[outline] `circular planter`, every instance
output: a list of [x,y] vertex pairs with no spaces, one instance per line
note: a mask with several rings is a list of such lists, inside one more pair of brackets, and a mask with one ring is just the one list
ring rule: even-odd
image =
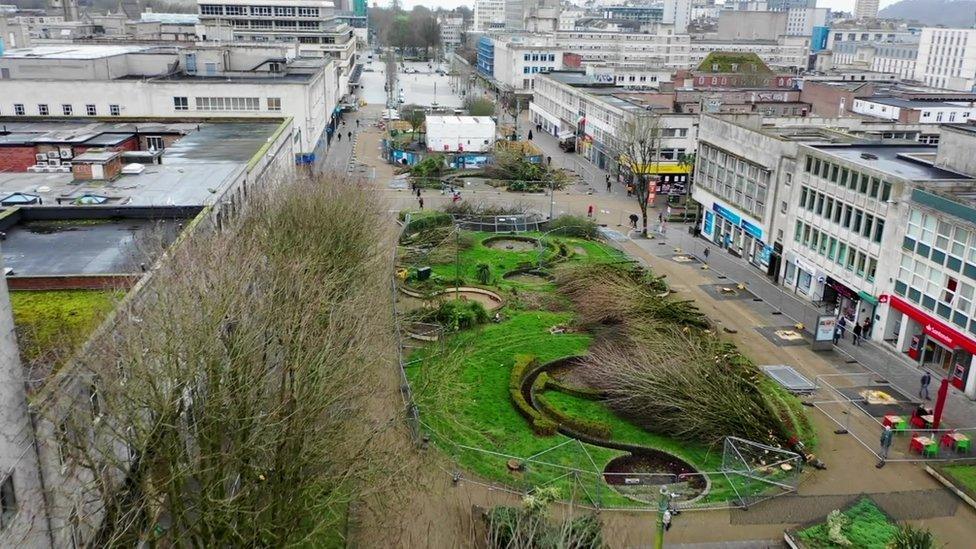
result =
[[523,252],[533,251],[538,249],[539,242],[536,238],[513,235],[497,236],[487,238],[482,241],[482,245],[489,248],[502,251]]

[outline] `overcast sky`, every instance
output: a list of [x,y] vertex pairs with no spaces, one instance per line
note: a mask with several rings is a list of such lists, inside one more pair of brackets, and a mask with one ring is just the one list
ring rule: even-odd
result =
[[[435,1],[425,0],[401,0],[404,7],[409,10],[416,5],[422,5],[435,10],[437,7],[452,8],[463,5],[474,8],[474,0],[439,0]],[[818,7],[826,7],[836,10],[853,12],[854,0],[818,0]],[[389,0],[372,0],[370,6],[375,1],[381,6],[389,6]],[[881,0],[881,6],[884,7],[894,3],[899,0]]]

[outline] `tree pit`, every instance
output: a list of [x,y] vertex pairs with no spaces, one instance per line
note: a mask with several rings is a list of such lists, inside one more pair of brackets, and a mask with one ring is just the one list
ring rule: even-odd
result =
[[649,449],[614,458],[604,468],[604,481],[619,492],[629,497],[654,504],[662,486],[667,486],[668,491],[675,494],[675,501],[688,501],[702,496],[708,489],[707,479],[701,475],[689,464],[677,457],[666,452]]
[[492,237],[484,240],[482,244],[489,248],[499,250],[517,252],[527,252],[537,249],[539,241],[535,238],[516,236],[502,236],[498,237]]

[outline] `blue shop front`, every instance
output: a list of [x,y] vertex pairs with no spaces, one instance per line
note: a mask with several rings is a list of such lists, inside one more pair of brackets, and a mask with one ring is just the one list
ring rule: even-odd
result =
[[736,255],[746,259],[755,266],[765,270],[769,264],[772,247],[767,244],[765,234],[759,221],[739,211],[730,205],[722,203],[716,200],[711,203],[710,207],[706,206],[702,222],[701,233],[704,238]]

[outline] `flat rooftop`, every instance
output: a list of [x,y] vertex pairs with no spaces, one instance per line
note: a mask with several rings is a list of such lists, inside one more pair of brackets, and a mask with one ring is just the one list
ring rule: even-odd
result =
[[576,87],[616,87],[615,83],[598,81],[594,76],[578,71],[553,71],[545,74],[545,76],[564,84]]
[[165,123],[157,122],[112,124],[106,123],[42,121],[36,124],[22,121],[0,122],[0,128],[4,127],[18,136],[33,133],[40,137],[53,133],[62,137],[77,136],[81,143],[99,135],[104,128],[146,135],[154,133],[183,134],[178,140],[163,150],[160,164],[145,163],[141,174],[125,174],[110,182],[75,181],[71,173],[28,173],[0,172],[0,196],[21,192],[39,195],[45,205],[69,204],[86,193],[109,197],[108,205],[135,206],[197,206],[210,204],[216,192],[236,176],[279,127],[280,122],[271,120],[241,122]]
[[28,221],[8,229],[6,239],[0,247],[5,267],[12,269],[15,276],[35,276],[77,274],[125,274],[142,272],[140,264],[152,265],[154,252],[169,244],[180,233],[182,220],[165,219],[159,220],[137,219],[105,220],[60,220]]
[[133,53],[145,52],[159,46],[137,45],[92,45],[66,44],[64,45],[49,45],[5,50],[2,57],[25,59],[31,58],[42,59],[87,60],[104,58]]
[[862,100],[902,108],[971,108],[963,105],[939,101],[934,101],[911,99],[906,99],[891,97],[868,97],[866,98],[859,98]]
[[[925,160],[931,160],[937,149],[935,146],[917,145],[887,145],[853,144],[851,145],[812,145],[812,147],[822,152],[870,169],[876,170],[903,179],[912,181],[967,180],[973,179],[966,175],[936,167]],[[877,158],[863,158],[862,154],[873,155]]]

